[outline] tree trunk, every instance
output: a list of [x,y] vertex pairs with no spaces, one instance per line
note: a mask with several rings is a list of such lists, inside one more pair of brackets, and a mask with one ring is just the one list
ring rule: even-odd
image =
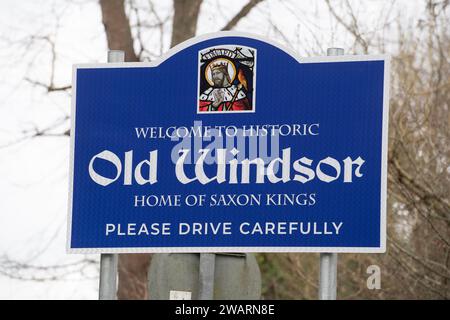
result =
[[151,254],[119,254],[118,271],[119,279],[117,297],[119,300],[134,299],[148,299],[147,280],[148,269],[151,261]]
[[134,62],[138,60],[133,47],[133,40],[128,19],[125,13],[124,0],[100,0],[100,4],[102,15],[102,20],[107,38],[108,48],[111,50],[123,50],[125,53],[125,61]]
[[[125,53],[125,61],[138,61],[138,57],[134,51],[132,34],[128,18],[125,13],[124,0],[99,0],[108,46],[112,50],[123,50]],[[118,299],[148,299],[147,280],[148,269],[151,261],[151,254],[119,254],[118,270],[119,280],[117,295]],[[195,36],[200,9],[201,4],[203,0],[174,0],[174,13],[171,46],[172,47],[190,38]],[[257,5],[261,0],[250,0],[223,29],[231,29]]]
[[[125,53],[125,61],[139,61],[133,47],[133,40],[129,22],[125,12],[124,4],[124,0],[99,0],[109,50],[123,50]],[[151,254],[119,254],[118,271],[118,290],[117,295],[118,299],[148,299],[147,280],[147,272],[151,259]]]
[[200,7],[202,0],[174,0],[174,11],[171,46],[172,47],[190,38],[195,36]]

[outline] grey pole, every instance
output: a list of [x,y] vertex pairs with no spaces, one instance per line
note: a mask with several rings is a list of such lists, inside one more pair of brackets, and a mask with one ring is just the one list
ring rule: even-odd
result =
[[327,51],[327,56],[331,56],[344,55],[344,49],[342,48],[328,48]]
[[[99,295],[99,300],[116,300],[117,280],[117,274],[118,254],[101,254],[100,265]],[[110,50],[108,52],[107,63],[124,62],[125,56],[124,51],[118,50]]]
[[117,267],[117,262],[118,258],[117,254],[101,254],[100,267],[99,295],[99,300],[116,300],[116,289]]
[[199,280],[199,289],[198,300],[212,300],[214,297],[214,286],[215,264],[215,253],[200,253]]
[[337,253],[320,253],[320,266],[319,299],[322,300],[336,300],[337,276]]
[[[319,292],[319,300],[336,300],[337,284],[337,253],[320,253],[320,269]],[[327,56],[344,55],[344,49],[340,48],[327,48]]]
[[124,62],[125,60],[125,55],[124,51],[120,50],[109,50],[108,53],[107,62],[110,63]]

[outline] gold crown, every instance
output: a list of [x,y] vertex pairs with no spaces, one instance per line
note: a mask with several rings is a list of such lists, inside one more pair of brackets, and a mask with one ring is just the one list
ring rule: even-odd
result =
[[226,62],[220,63],[222,62],[220,62],[212,64],[211,69],[211,70],[220,69],[218,68],[223,68],[228,69],[228,63]]

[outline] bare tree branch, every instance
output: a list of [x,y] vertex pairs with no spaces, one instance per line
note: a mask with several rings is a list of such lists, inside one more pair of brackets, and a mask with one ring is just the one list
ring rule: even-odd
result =
[[330,0],[325,0],[326,3],[333,17],[349,32],[355,37],[356,42],[360,44],[362,47],[365,54],[367,54],[369,45],[367,41],[365,40],[360,31],[358,25],[357,20],[349,3],[346,1],[347,8],[349,9],[349,12],[352,22],[351,24],[347,23],[341,16],[339,16],[337,12],[332,5],[331,6]]
[[246,17],[253,8],[257,6],[260,2],[265,1],[263,0],[251,0],[230,20],[221,30],[223,31],[230,30],[234,28],[239,22],[242,18]]
[[29,78],[25,78],[25,82],[26,81],[35,86],[41,87],[45,89],[47,92],[48,93],[62,91],[68,91],[70,90],[72,86],[70,85],[60,86],[56,86],[52,83],[48,84],[42,83],[43,82],[33,80]]

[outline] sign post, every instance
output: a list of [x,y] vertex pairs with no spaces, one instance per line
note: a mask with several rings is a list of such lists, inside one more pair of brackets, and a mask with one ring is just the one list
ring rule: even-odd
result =
[[116,254],[101,254],[100,261],[100,267],[99,290],[99,300],[116,300],[116,292],[117,288],[116,284],[117,272],[117,268],[118,258]]
[[320,259],[319,294],[319,300],[336,300],[337,284],[337,253],[320,253]]
[[68,235],[68,253],[200,253],[199,280],[199,299],[213,298],[214,285],[215,253],[276,252],[321,252],[320,298],[335,299],[337,253],[386,252],[386,196],[389,57],[382,55],[343,56],[341,49],[329,49],[328,56],[304,58],[269,40],[243,33],[221,32],[191,39],[173,48],[158,61],[142,63],[83,64],[74,66],[73,75],[71,154]]
[[[117,280],[117,272],[118,258],[117,254],[101,254],[100,263],[99,291],[99,300],[116,300]],[[117,63],[124,62],[125,55],[124,51],[118,50],[108,50],[107,63]]]
[[[319,292],[319,300],[336,300],[337,286],[337,253],[320,253],[320,259]],[[327,48],[327,56],[333,56],[344,55],[344,49],[340,48]]]

